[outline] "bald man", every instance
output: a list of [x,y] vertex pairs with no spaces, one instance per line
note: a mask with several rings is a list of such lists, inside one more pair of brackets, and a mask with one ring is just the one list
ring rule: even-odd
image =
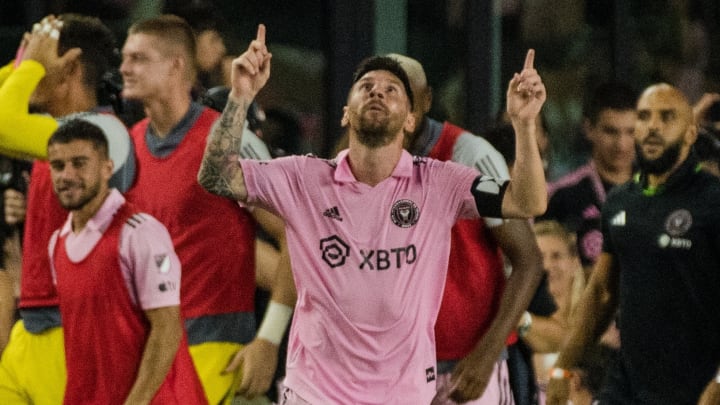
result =
[[[516,326],[533,295],[543,272],[541,256],[536,248],[534,234],[526,220],[501,220],[496,217],[457,221],[451,232],[451,249],[444,295],[435,328],[438,365],[438,395],[434,404],[451,404],[470,400],[472,405],[525,403],[512,394],[505,345],[517,342]],[[441,123],[427,116],[432,103],[432,95],[423,67],[417,60],[398,54],[389,54],[398,61],[407,73],[415,100],[412,111],[417,124],[415,131],[406,134],[405,147],[411,154],[460,163],[499,178],[509,178],[508,167],[502,155],[486,140],[447,122]],[[513,274],[506,280],[501,250],[508,257],[513,268]],[[459,384],[467,384],[473,387],[465,396],[452,390]]]
[[609,379],[599,395],[599,404],[697,404],[702,393],[701,404],[720,404],[720,327],[720,205],[720,180],[700,169],[692,148],[698,134],[690,104],[679,90],[667,84],[657,84],[647,88],[638,99],[635,144],[640,171],[634,178],[610,195],[602,211],[603,248],[584,296],[578,308],[578,317],[568,342],[552,371],[548,394],[548,404],[566,404],[568,370],[577,364],[584,348],[590,347],[607,327],[618,305],[621,312],[620,333],[622,343],[618,362],[609,369]]

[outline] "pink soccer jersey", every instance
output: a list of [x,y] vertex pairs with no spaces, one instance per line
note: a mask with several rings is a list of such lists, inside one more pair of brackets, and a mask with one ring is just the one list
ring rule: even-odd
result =
[[315,404],[428,404],[435,394],[435,349],[434,326],[444,286],[450,245],[450,229],[458,218],[477,218],[479,214],[470,190],[478,171],[455,163],[413,157],[405,150],[391,177],[373,187],[355,180],[347,160],[347,151],[343,151],[333,160],[305,157],[280,158],[269,162],[241,160],[248,192],[248,203],[263,206],[284,218],[298,296],[290,337],[285,384],[308,402]]
[[[180,305],[180,289],[181,265],[173,247],[172,240],[165,226],[152,216],[140,213],[141,218],[131,218],[124,226],[121,233],[119,250],[120,268],[131,300],[144,310]],[[59,237],[67,235],[65,248],[70,261],[81,262],[94,249],[119,208],[125,203],[125,199],[119,191],[113,189],[99,210],[88,222],[83,230],[78,234],[71,234],[71,214],[61,228],[53,234],[49,246],[50,262],[52,267],[55,245]]]

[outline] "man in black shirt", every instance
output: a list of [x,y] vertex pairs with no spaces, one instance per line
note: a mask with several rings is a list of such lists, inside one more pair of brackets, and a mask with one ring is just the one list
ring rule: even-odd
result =
[[704,404],[720,404],[720,377],[717,373],[720,362],[720,207],[720,180],[701,170],[692,149],[698,134],[690,104],[680,91],[668,84],[658,84],[645,89],[638,102],[635,141],[640,172],[633,180],[617,188],[609,195],[602,212],[603,249],[578,310],[578,321],[552,372],[547,404],[565,403],[568,369],[577,363],[584,348],[589,347],[605,329],[619,304],[621,315],[619,328],[622,342],[618,360],[610,369],[608,382],[598,397],[601,404],[697,404],[702,393]]

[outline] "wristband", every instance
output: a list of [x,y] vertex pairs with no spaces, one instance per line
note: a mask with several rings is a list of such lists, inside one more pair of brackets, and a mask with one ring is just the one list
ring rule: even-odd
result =
[[715,382],[719,384],[720,384],[720,370],[717,375],[715,377]]
[[554,367],[550,369],[549,374],[550,379],[561,380],[570,378],[571,374],[569,371],[561,368],[555,367]]
[[257,338],[261,338],[267,340],[276,345],[279,345],[282,340],[289,321],[293,311],[292,307],[272,301],[270,302],[260,327],[257,333]]

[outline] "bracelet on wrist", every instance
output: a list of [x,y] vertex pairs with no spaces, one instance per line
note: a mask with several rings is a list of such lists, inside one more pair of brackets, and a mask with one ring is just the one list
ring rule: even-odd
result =
[[568,370],[561,368],[556,367],[552,367],[549,371],[549,375],[550,379],[560,380],[569,379],[571,375],[571,374]]

